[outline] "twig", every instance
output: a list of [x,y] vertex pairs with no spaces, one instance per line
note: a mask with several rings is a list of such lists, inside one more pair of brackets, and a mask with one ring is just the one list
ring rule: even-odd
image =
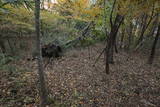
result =
[[73,40],[69,41],[63,45],[68,45],[75,42],[78,43],[75,41],[81,40],[86,37],[87,36],[85,36],[88,31],[90,27],[93,23],[93,21],[91,21],[80,33],[81,36],[80,36]]
[[44,70],[45,70],[52,59],[53,58],[49,58],[48,62],[44,65]]
[[94,67],[95,65],[98,61],[102,55],[105,51],[107,47],[105,47],[96,59],[93,65]]

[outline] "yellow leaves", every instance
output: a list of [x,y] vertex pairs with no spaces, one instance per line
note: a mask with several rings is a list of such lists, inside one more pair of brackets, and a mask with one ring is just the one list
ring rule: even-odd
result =
[[118,3],[118,12],[122,15],[123,15],[127,14],[130,8],[129,9],[130,5],[130,0],[120,0]]
[[150,14],[153,9],[153,5],[154,7],[154,11],[157,12],[158,12],[158,10],[160,7],[160,1],[158,0],[117,0],[117,12],[122,15],[124,15],[128,14],[136,17],[144,13],[146,14]]
[[[117,4],[118,4],[117,8],[118,7],[117,11],[122,15],[125,15],[131,13],[129,12],[133,12],[137,11],[137,8],[139,11],[139,7],[142,7],[140,6],[141,4],[138,3],[141,1],[135,0],[119,0]],[[139,5],[138,5],[138,4],[139,4]]]
[[73,16],[80,16],[86,13],[87,9],[89,8],[88,1],[89,0],[79,0],[72,2],[72,7],[69,7],[73,9],[72,10]]
[[33,24],[34,20],[32,16],[34,15],[33,12],[26,9],[22,7],[16,8],[9,6],[11,5],[6,5],[5,8],[6,8],[10,11],[7,13],[5,13],[1,15],[0,16],[2,16],[3,20],[2,18],[0,22],[1,26],[0,29],[1,31],[10,32],[8,31],[15,32],[19,32],[19,31],[24,33],[26,32],[30,32],[34,31],[34,29]]
[[26,9],[22,7],[16,8],[12,7],[8,5],[4,7],[6,8],[10,11],[9,12],[8,14],[3,14],[4,19],[9,18],[13,20],[14,23],[14,20],[21,21],[23,20],[24,23],[32,23],[33,21],[34,20],[30,17],[34,16],[33,12]]
[[55,21],[57,18],[57,17],[60,18],[62,17],[60,17],[56,14],[52,13],[48,11],[41,11],[41,19],[47,23],[50,24],[50,23]]
[[158,0],[155,4],[155,11],[158,13],[160,13],[160,0]]
[[89,1],[87,0],[78,0],[73,2],[73,6],[76,8],[74,9],[78,8],[82,10],[82,9],[89,8]]
[[93,20],[94,17],[95,19],[95,15],[96,17],[98,13],[99,15],[100,10],[98,6],[92,6],[90,2],[90,0],[73,0],[75,1],[67,0],[58,0],[58,4],[59,10],[63,13],[68,13],[67,15],[65,14],[67,16],[72,16],[72,18],[80,19],[89,20]]

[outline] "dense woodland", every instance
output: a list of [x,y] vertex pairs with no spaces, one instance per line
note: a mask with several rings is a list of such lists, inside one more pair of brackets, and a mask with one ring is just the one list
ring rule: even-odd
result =
[[0,107],[73,107],[160,107],[160,24],[160,0],[0,0]]

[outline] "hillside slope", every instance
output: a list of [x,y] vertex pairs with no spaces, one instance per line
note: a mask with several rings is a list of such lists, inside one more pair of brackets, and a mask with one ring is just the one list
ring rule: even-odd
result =
[[[160,63],[156,62],[151,66],[146,64],[147,56],[142,55],[137,53],[132,54],[128,54],[124,52],[119,52],[119,54],[115,54],[115,64],[111,66],[111,75],[106,75],[104,70],[105,66],[103,55],[100,59],[97,64],[93,67],[95,60],[103,48],[102,44],[97,44],[88,48],[80,48],[71,50],[65,54],[62,58],[51,61],[47,66],[45,70],[47,76],[47,80],[50,99],[52,103],[51,102],[51,107],[59,106],[66,107],[70,106],[83,107],[109,107],[107,106],[114,107],[138,107],[136,106],[145,107],[156,107],[160,106]],[[37,77],[36,72],[29,72],[26,79],[26,85],[21,88],[24,95],[20,95],[20,93],[9,96],[14,97],[19,94],[21,97],[28,96],[32,100],[29,103],[25,102],[25,99],[21,99],[20,101],[22,105],[34,106],[38,103],[37,96],[37,87],[35,86],[37,83],[37,79],[34,79]],[[35,61],[31,62],[21,61],[16,64],[29,70],[36,71]],[[4,100],[0,100],[0,104],[4,105],[9,104],[17,105],[17,101],[13,102],[9,101],[4,103]],[[0,78],[1,82],[0,88],[4,88],[4,84],[2,80],[8,81],[8,77],[4,76]],[[4,96],[5,91],[0,91]],[[5,98],[2,96],[0,96],[0,99]],[[44,63],[47,63],[46,58]],[[157,60],[159,57],[154,58]],[[32,93],[33,96],[29,95]],[[20,90],[17,91],[20,92]]]

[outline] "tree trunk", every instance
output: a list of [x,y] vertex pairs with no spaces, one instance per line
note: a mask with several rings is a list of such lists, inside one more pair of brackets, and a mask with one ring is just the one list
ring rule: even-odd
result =
[[110,64],[114,64],[114,56],[113,58],[114,52],[114,44],[112,44],[113,42],[113,40],[110,47],[110,50],[108,51],[109,55],[109,62]]
[[128,40],[127,51],[130,51],[130,47],[132,38],[133,27],[132,22],[130,24],[128,36]]
[[107,35],[107,27],[106,23],[107,25],[106,21],[107,22],[106,18],[107,20],[106,7],[106,0],[104,0],[104,5],[103,3],[104,7],[104,17],[103,15],[104,19],[104,26],[103,24],[104,29],[102,30],[104,30],[104,34]]
[[[142,43],[144,36],[144,34],[148,27],[152,21],[154,17],[154,6],[153,4],[152,12],[150,17],[147,23],[148,15],[146,14],[144,14],[144,20],[142,17],[142,29],[140,37],[137,42],[136,46],[140,44],[141,42]],[[142,45],[143,44],[141,44],[141,45]]]
[[152,24],[152,27],[148,30],[150,31],[147,36],[148,37],[150,38],[154,36],[154,33],[157,27],[158,20],[159,16],[158,14],[154,15],[156,16]]
[[115,40],[115,47],[114,45],[115,49],[115,52],[118,54],[117,42]]
[[45,106],[47,102],[47,93],[46,89],[45,80],[43,68],[42,54],[41,49],[40,34],[40,0],[35,0],[35,26],[37,39],[36,37],[37,40],[36,41],[37,50],[38,58],[37,62],[38,64],[38,70],[40,85],[39,89],[41,101],[40,105],[41,107],[45,107]]
[[51,1],[50,0],[46,1],[48,2],[48,9],[52,8],[50,6]]
[[152,47],[150,56],[148,62],[150,64],[152,64],[154,59],[156,46],[159,38],[160,32],[160,24],[159,22],[157,33],[154,41]]
[[5,44],[4,45],[4,40],[0,38],[0,47],[3,54],[6,53]]
[[[16,46],[11,44],[10,40],[9,39],[8,37],[7,39],[10,50],[11,53],[14,57],[15,54],[15,50],[13,49],[17,47]],[[14,46],[16,47],[13,47]]]
[[111,39],[111,50],[109,51],[110,55],[109,59],[109,63],[113,64],[114,62],[113,53],[114,55],[114,48],[116,44],[116,39],[118,31],[123,19],[123,17],[119,15],[118,14],[115,20],[115,22],[112,28],[111,29],[111,35],[110,33]]
[[132,42],[134,46],[135,44],[136,40],[135,42],[136,39],[137,31],[139,28],[138,29],[139,21],[138,23],[139,19],[136,19],[135,24],[136,25],[133,24],[132,37]]
[[125,29],[122,29],[122,32],[120,40],[120,47],[118,48],[122,49],[124,37],[125,33]]
[[147,28],[146,27],[147,23],[146,25],[147,21],[147,15],[145,15],[142,19],[142,29],[140,35],[140,36],[136,44],[136,46],[140,44],[138,43],[141,43],[143,39],[144,35],[145,32]]
[[45,9],[44,6],[44,0],[41,0],[41,4],[40,2],[41,6],[41,9]]
[[108,39],[106,49],[106,53],[105,51],[106,57],[105,56],[106,60],[106,73],[109,74],[109,64],[113,64],[114,62],[113,55],[114,53],[113,52],[116,39],[117,34],[120,26],[121,25],[123,20],[123,16],[119,15],[117,15],[114,22],[113,26],[111,26],[111,31]]

